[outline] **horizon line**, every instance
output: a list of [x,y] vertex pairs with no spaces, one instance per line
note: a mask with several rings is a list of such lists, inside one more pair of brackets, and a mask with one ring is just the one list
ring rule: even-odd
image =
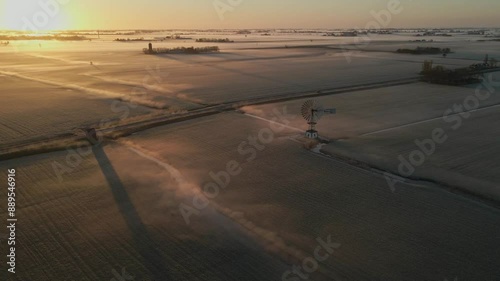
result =
[[[430,29],[447,29],[451,30],[456,29],[500,29],[500,27],[486,26],[477,27],[469,26],[464,26],[462,27],[399,27],[377,28],[368,29],[364,28],[354,27],[337,28],[317,27],[312,28],[300,27],[279,27],[269,28],[271,27],[263,28],[121,28],[117,29],[109,28],[87,29],[63,29],[43,30],[38,31],[40,32],[63,31],[139,31],[143,30],[152,31],[160,31],[183,30],[199,30],[203,31],[226,30],[407,30]],[[30,32],[30,30],[11,29],[1,29],[0,27],[0,31],[9,31],[26,32]]]

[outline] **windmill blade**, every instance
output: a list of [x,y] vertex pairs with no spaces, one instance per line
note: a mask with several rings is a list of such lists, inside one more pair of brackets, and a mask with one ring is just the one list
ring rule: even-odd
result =
[[314,100],[307,100],[302,106],[301,111],[303,118],[307,121],[312,121],[313,117],[313,109],[315,108],[316,104]]

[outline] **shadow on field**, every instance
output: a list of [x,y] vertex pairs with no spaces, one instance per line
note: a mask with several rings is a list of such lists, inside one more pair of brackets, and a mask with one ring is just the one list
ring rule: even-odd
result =
[[129,197],[127,192],[123,184],[104,151],[103,146],[99,144],[91,147],[98,163],[111,189],[114,198],[123,217],[132,233],[136,249],[140,254],[145,263],[145,266],[150,272],[154,278],[153,280],[170,280],[170,275],[167,269],[164,265],[164,256],[155,248],[155,243],[151,238],[147,230]]

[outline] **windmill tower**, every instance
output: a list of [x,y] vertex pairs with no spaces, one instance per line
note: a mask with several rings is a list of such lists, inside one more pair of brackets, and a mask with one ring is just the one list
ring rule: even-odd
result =
[[316,129],[317,122],[320,120],[323,115],[328,114],[336,114],[336,109],[325,109],[320,106],[313,100],[308,100],[302,105],[301,112],[304,119],[308,122],[309,126],[309,130],[306,131],[306,137],[312,139],[318,138],[318,132]]

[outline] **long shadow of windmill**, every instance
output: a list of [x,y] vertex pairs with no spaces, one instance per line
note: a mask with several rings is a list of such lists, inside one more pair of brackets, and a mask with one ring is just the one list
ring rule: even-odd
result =
[[135,248],[142,258],[145,267],[147,268],[154,280],[171,280],[171,274],[164,263],[165,259],[162,253],[156,248],[154,239],[151,237],[147,228],[144,224],[131,199],[127,192],[125,187],[105,152],[103,148],[103,137],[93,128],[87,128],[83,130],[87,139],[92,145],[92,151],[110,188],[118,208],[130,231],[135,244]]

